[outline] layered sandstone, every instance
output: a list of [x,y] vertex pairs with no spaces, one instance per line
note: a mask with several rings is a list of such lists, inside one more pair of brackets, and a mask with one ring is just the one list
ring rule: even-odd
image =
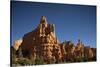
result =
[[59,42],[55,34],[55,25],[53,24],[49,24],[47,21],[46,17],[44,16],[42,16],[40,22],[39,26],[34,30],[33,31],[28,33],[24,35],[22,45],[21,43],[22,52],[23,50],[23,55],[26,56],[26,54],[30,55],[31,53],[34,57],[35,56],[43,57],[44,61],[46,61],[46,62],[51,59],[53,59],[54,61],[54,59],[58,60],[61,59],[61,53],[60,49]]

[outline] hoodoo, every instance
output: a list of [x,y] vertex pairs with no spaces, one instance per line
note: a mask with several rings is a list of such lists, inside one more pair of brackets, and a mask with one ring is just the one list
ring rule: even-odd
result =
[[42,57],[45,62],[48,63],[51,61],[49,60],[53,60],[57,61],[61,59],[61,52],[58,39],[57,38],[55,34],[55,25],[53,24],[49,24],[47,21],[47,20],[45,16],[42,16],[40,22],[39,26],[34,30],[33,31],[28,33],[24,35],[22,44],[21,45],[23,56],[27,56],[27,54],[30,55],[32,54],[34,58],[34,55],[36,57],[37,56]]

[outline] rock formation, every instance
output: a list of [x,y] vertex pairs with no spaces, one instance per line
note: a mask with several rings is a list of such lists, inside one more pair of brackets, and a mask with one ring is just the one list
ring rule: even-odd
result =
[[84,46],[82,42],[79,40],[81,39],[79,39],[77,44],[75,48],[75,51],[76,57],[84,57]]
[[22,39],[17,40],[15,41],[13,46],[15,50],[18,50],[20,45],[21,45],[22,41]]
[[38,57],[42,59],[44,63],[48,64],[52,62],[56,63],[68,61],[76,61],[75,58],[80,58],[87,57],[96,59],[96,48],[92,48],[84,46],[84,45],[79,38],[77,45],[75,47],[74,43],[73,43],[70,41],[66,41],[62,43],[59,42],[55,33],[55,25],[53,24],[49,24],[47,21],[46,17],[44,16],[42,16],[40,20],[40,22],[36,29],[35,29],[32,31],[28,33],[23,36],[22,40],[19,40],[15,41],[14,45],[13,46],[14,48],[20,56],[17,57],[21,57],[22,54],[24,56],[22,57],[29,58],[33,57],[33,58],[35,61],[37,57],[38,59]]
[[21,44],[22,51],[24,56],[26,56],[32,54],[34,56],[44,57],[43,58],[43,60],[48,63],[50,62],[47,60],[56,60],[56,61],[61,59],[61,53],[60,49],[59,42],[55,34],[55,28],[54,24],[49,24],[47,21],[47,20],[45,16],[42,16],[40,22],[39,26],[34,30],[33,31],[28,33],[24,35],[23,40],[23,42]]

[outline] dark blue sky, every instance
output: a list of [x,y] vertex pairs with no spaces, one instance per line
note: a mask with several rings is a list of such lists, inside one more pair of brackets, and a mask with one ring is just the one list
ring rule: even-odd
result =
[[12,24],[12,32],[11,30],[12,36],[11,34],[12,38],[12,42],[11,42],[12,44],[15,40],[20,39],[22,38],[24,34],[29,32],[33,30],[37,27],[40,22],[41,15],[42,17],[43,15],[47,17],[47,21],[50,23],[51,23],[55,24],[56,30],[56,34],[60,42],[62,42],[66,40],[70,40],[76,44],[78,39],[80,38],[84,44],[89,45],[92,47],[96,47],[96,7],[94,6],[90,6],[76,5],[60,4],[41,3],[33,2],[25,2],[17,1],[13,1],[12,4],[11,8],[12,8],[11,18]]

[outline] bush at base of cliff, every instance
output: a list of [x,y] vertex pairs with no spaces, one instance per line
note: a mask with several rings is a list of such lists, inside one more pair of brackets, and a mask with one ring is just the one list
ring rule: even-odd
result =
[[41,59],[38,55],[35,60],[35,65],[39,65],[44,64],[43,58],[41,56]]
[[28,65],[33,65],[32,61],[30,59],[24,58],[18,58],[17,61],[16,61],[11,65],[20,66],[26,66],[24,65],[28,66],[26,65],[30,66]]

